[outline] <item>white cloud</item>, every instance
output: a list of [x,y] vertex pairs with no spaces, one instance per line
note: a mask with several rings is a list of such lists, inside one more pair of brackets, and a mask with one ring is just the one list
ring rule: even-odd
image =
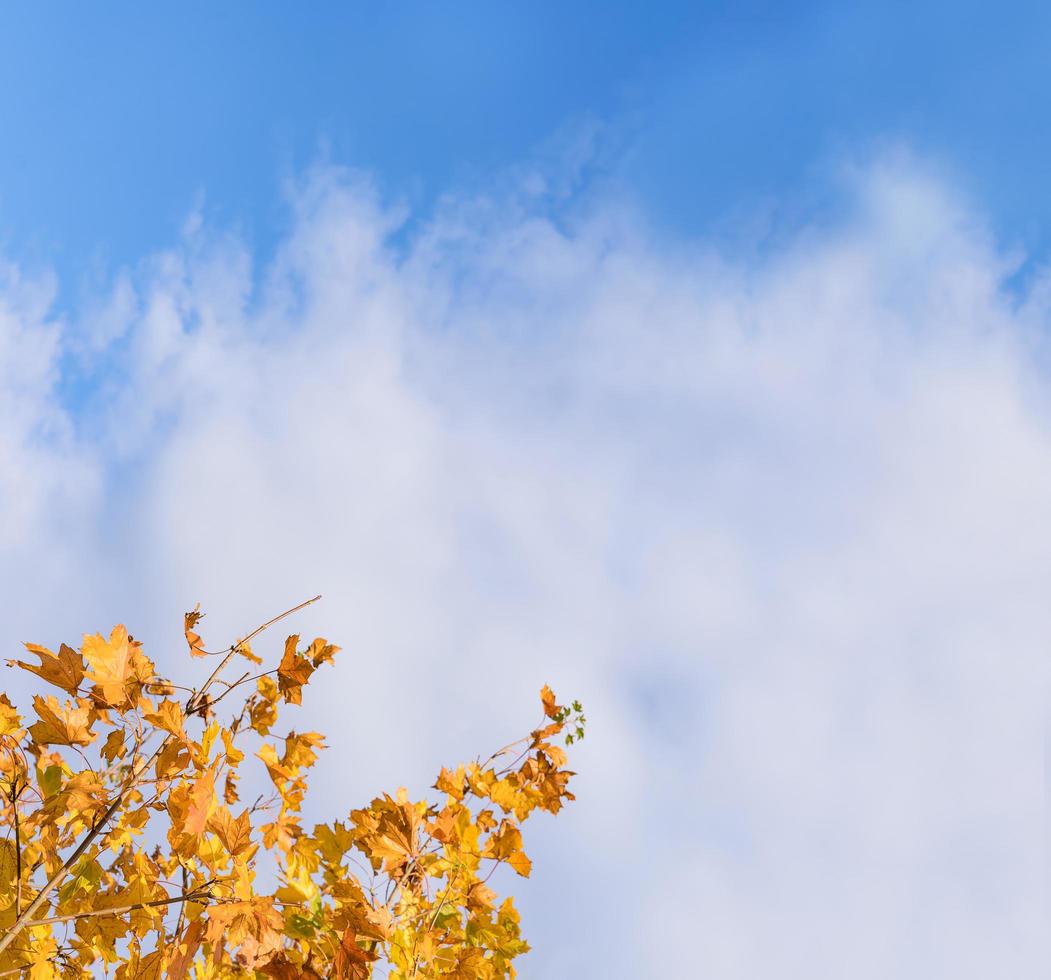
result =
[[[54,403],[60,325],[46,323],[46,302],[4,287],[5,404],[4,540],[22,537],[63,571],[68,603],[56,621],[46,591],[12,618],[10,639],[57,640],[122,617],[162,655],[175,648],[179,614],[201,598],[218,639],[317,589],[327,596],[301,623],[344,644],[341,665],[311,702],[332,742],[317,789],[330,813],[397,782],[423,786],[438,764],[481,749],[532,721],[534,692],[544,680],[587,704],[591,730],[577,757],[579,804],[534,834],[535,878],[522,891],[534,976],[1033,977],[1046,960],[1044,736],[1051,577],[1051,459],[1042,286],[1019,304],[998,288],[1008,266],[974,210],[918,167],[891,160],[855,173],[852,218],[800,231],[791,243],[756,263],[661,243],[613,199],[545,215],[531,195],[449,200],[409,244],[391,242],[404,215],[383,208],[363,179],[320,172],[295,189],[296,227],[257,289],[244,247],[202,227],[119,287],[97,343],[111,337],[74,435]],[[17,548],[0,568],[6,582],[25,574]]]

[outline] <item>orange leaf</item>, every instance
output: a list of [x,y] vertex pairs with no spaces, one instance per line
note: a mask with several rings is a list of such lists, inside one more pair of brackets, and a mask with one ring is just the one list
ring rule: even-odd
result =
[[34,666],[21,661],[7,661],[10,666],[16,665],[24,669],[35,673],[47,682],[61,688],[71,694],[75,695],[84,676],[84,664],[80,654],[63,643],[57,657],[45,647],[26,642],[25,646],[28,651],[37,655],[41,662],[40,666]]
[[182,706],[177,702],[166,699],[159,703],[156,711],[144,715],[144,720],[173,735],[183,742],[187,740],[183,725],[183,715]]
[[89,708],[69,703],[64,706],[55,698],[49,695],[46,700],[38,695],[34,697],[34,707],[41,720],[30,726],[29,733],[39,745],[89,745],[95,738],[95,734],[90,731],[91,715]]
[[186,833],[198,835],[204,832],[214,798],[214,786],[215,774],[214,769],[209,769],[198,778],[190,793],[190,800],[182,830]]
[[372,975],[368,964],[376,959],[376,954],[364,950],[357,945],[357,936],[349,926],[343,934],[339,948],[334,959],[332,977],[336,980],[366,980]]
[[228,809],[222,807],[209,819],[209,826],[217,835],[221,843],[233,857],[246,851],[252,846],[251,833],[250,814],[246,808],[239,817],[234,818]]
[[101,634],[85,635],[81,651],[92,671],[86,677],[95,684],[104,701],[111,705],[122,705],[129,697],[125,686],[133,676],[132,648],[126,628],[119,624],[112,631],[108,641]]
[[529,877],[531,870],[531,860],[521,851],[517,851],[508,858],[508,864],[520,875],[524,877]]
[[194,629],[204,614],[200,612],[200,603],[198,602],[193,610],[184,614],[184,633],[191,655],[195,657],[202,657],[206,655],[201,637]]
[[167,976],[169,980],[183,980],[201,944],[204,931],[204,920],[196,919],[188,925],[181,941],[177,944],[176,949],[169,966]]
[[278,667],[278,687],[287,704],[302,704],[301,687],[307,683],[315,668],[311,660],[297,652],[296,647],[299,639],[299,635],[292,635],[287,638],[283,657]]

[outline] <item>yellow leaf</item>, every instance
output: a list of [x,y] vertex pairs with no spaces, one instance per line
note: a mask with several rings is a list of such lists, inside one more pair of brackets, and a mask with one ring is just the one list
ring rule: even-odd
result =
[[315,763],[317,756],[314,750],[324,748],[323,736],[315,732],[300,733],[290,732],[285,741],[285,748],[281,761],[282,766],[291,772],[296,772],[303,768],[309,768]]
[[0,735],[14,735],[21,730],[21,719],[17,712],[9,700],[6,694],[0,694]]
[[459,766],[455,773],[443,767],[435,784],[435,788],[448,794],[458,801],[462,801],[464,796],[465,779],[463,766]]
[[234,735],[229,730],[224,728],[220,732],[225,751],[225,760],[229,765],[234,766],[238,765],[244,758],[244,752],[234,745]]
[[520,875],[524,877],[529,877],[531,870],[531,860],[521,851],[517,851],[507,859],[509,865]]
[[513,811],[517,804],[520,794],[517,788],[508,778],[497,780],[489,790],[489,796],[491,800],[507,812]]
[[209,828],[214,831],[226,849],[232,856],[236,856],[252,848],[250,815],[246,808],[239,817],[234,818],[226,807],[220,807],[211,817],[208,824]]
[[341,648],[335,645],[329,643],[324,639],[319,637],[314,639],[309,648],[305,651],[305,655],[310,659],[312,664],[315,669],[319,667],[323,664],[332,660],[335,654],[339,652]]
[[274,846],[287,853],[291,849],[301,832],[296,816],[284,810],[274,822],[262,825],[260,829],[263,833],[264,846],[271,850]]
[[236,652],[254,664],[259,665],[263,663],[262,658],[254,654],[249,643],[241,640],[236,647]]
[[109,733],[101,750],[104,757],[108,763],[112,764],[116,758],[123,758],[126,754],[126,750],[124,747],[124,732],[118,729]]
[[215,774],[214,769],[209,769],[198,778],[191,789],[189,803],[182,828],[182,832],[194,835],[198,835],[204,832],[208,817],[214,802],[214,786]]
[[156,761],[156,774],[159,779],[169,779],[185,770],[190,762],[190,755],[184,743],[177,741],[170,741],[162,750]]
[[90,731],[91,713],[89,708],[79,704],[68,703],[64,706],[53,696],[48,696],[46,700],[37,694],[33,702],[36,711],[41,720],[30,726],[29,732],[34,741],[40,745],[88,745],[95,740],[95,734]]
[[264,676],[257,679],[257,687],[258,695],[249,702],[249,718],[251,727],[260,734],[266,736],[277,719],[277,712],[275,703],[279,696],[278,687],[271,677]]
[[144,720],[173,735],[183,742],[187,740],[183,724],[183,713],[182,706],[177,702],[166,699],[157,704],[156,711],[144,714]]
[[85,636],[81,651],[90,668],[86,678],[94,684],[107,704],[115,706],[125,703],[128,697],[126,686],[133,677],[132,649],[127,631],[123,625],[118,625],[112,631],[108,641],[99,634]]

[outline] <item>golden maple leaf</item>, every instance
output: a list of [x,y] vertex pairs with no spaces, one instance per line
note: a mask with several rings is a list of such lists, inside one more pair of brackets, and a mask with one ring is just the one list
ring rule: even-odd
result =
[[90,729],[92,718],[92,711],[84,704],[69,703],[62,705],[55,697],[50,695],[45,699],[38,695],[34,697],[33,703],[40,720],[29,727],[29,733],[35,742],[41,745],[73,745],[85,746],[91,744],[96,736]]
[[36,674],[49,683],[61,688],[71,695],[77,693],[80,684],[84,677],[84,665],[81,654],[62,643],[57,658],[48,648],[30,643],[23,644],[28,651],[37,655],[41,662],[39,666],[32,665],[19,660],[8,661],[9,666],[17,666]]
[[85,635],[81,649],[82,654],[90,669],[86,676],[95,686],[103,701],[110,706],[124,704],[128,696],[126,687],[134,672],[131,643],[126,629],[123,625],[118,625],[112,631],[108,640],[100,634]]

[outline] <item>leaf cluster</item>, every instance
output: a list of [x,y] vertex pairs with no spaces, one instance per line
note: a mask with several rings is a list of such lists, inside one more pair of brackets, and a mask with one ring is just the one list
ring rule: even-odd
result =
[[[25,645],[35,660],[8,663],[36,675],[49,691],[33,698],[33,717],[23,719],[5,693],[0,698],[0,976],[88,978],[103,972],[120,980],[255,977],[294,980],[393,978],[490,978],[514,976],[513,960],[528,950],[512,898],[499,899],[489,883],[499,867],[527,877],[532,865],[523,848],[521,825],[537,810],[556,814],[572,796],[565,752],[555,741],[567,729],[566,744],[582,736],[584,720],[579,702],[564,708],[546,686],[541,693],[544,720],[535,730],[484,759],[441,771],[434,785],[438,798],[415,800],[404,789],[378,797],[339,820],[306,828],[301,819],[310,771],[325,743],[318,732],[275,733],[286,705],[299,705],[316,672],[330,664],[340,649],[320,637],[303,645],[297,635],[288,636],[276,667],[266,670],[250,643],[287,612],[224,649],[209,654],[197,629],[202,615],[197,608],[185,617],[184,632],[190,656],[218,664],[201,684],[187,688],[159,675],[139,643],[120,625],[106,635],[85,636],[79,649]],[[242,799],[242,767],[251,758],[265,771],[270,790],[250,803]],[[240,676],[226,678],[235,663],[243,664]]]

